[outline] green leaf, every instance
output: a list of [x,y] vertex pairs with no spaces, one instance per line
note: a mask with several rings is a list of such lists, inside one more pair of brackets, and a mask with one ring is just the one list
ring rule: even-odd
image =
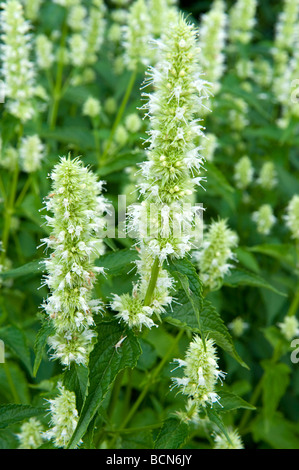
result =
[[289,264],[293,267],[297,266],[296,265],[296,252],[295,245],[287,244],[261,244],[263,245],[258,245],[248,248],[250,251],[263,254],[274,258],[280,261],[285,262]]
[[51,321],[45,320],[42,325],[36,336],[34,347],[35,357],[34,365],[33,370],[33,376],[35,377],[38,371],[40,364],[42,360],[44,351],[47,343],[47,339],[52,335],[54,331],[54,328]]
[[165,264],[165,267],[175,279],[179,280],[180,283],[191,305],[196,318],[199,329],[201,328],[200,321],[200,312],[202,309],[203,304],[203,300],[202,291],[203,287],[195,268],[189,260],[185,259],[180,259],[176,260],[172,260],[169,264]]
[[230,184],[221,171],[211,162],[206,161],[205,163],[205,167],[207,171],[209,176],[209,181],[212,176],[212,178],[218,187],[219,186],[226,190],[228,192],[233,193],[235,190]]
[[8,404],[10,405],[0,405],[0,428],[4,428],[8,426],[32,417],[40,415],[45,413],[45,409],[40,407],[39,408],[28,405]]
[[256,273],[259,273],[260,269],[257,261],[254,255],[250,252],[252,250],[242,247],[237,247],[235,251],[236,251],[236,255],[238,260],[245,268],[250,270]]
[[140,162],[144,159],[144,153],[138,152],[134,153],[126,153],[122,154],[115,159],[107,163],[101,167],[98,171],[99,176],[102,177],[106,176],[112,173],[118,172],[128,167],[133,166]]
[[262,387],[263,385],[263,412],[268,420],[273,416],[278,406],[281,399],[284,395],[289,384],[290,380],[290,368],[286,364],[282,363],[278,363],[276,364],[271,361],[265,360],[261,362],[265,372],[263,378]]
[[223,284],[225,285],[234,288],[241,286],[250,286],[264,288],[268,289],[282,296],[286,296],[285,292],[280,291],[270,284],[264,279],[260,276],[256,274],[249,271],[239,269],[235,269],[230,272],[230,274],[224,277]]
[[[107,392],[113,383],[118,373],[123,369],[127,367],[134,368],[141,352],[138,340],[132,332],[127,330],[116,321],[109,322],[103,322],[99,324],[98,333],[98,340],[89,358],[90,382],[88,393],[80,417],[77,427],[69,443],[69,448],[75,448],[80,440],[84,435],[90,422],[103,402]],[[126,336],[120,349],[116,350],[115,346],[121,338]]]
[[262,441],[268,443],[273,449],[294,449],[298,450],[299,446],[299,439],[298,424],[287,420],[279,413],[277,413],[268,421],[263,415],[259,415],[257,419],[253,423],[251,427],[254,441]]
[[201,329],[205,336],[211,337],[215,340],[216,344],[227,352],[235,358],[243,367],[248,368],[248,367],[245,363],[240,357],[236,350],[234,345],[233,340],[227,328],[213,305],[209,301],[205,300],[203,309],[200,314],[200,319]]
[[131,270],[133,266],[133,262],[138,259],[138,254],[137,250],[123,249],[116,252],[110,252],[102,256],[96,261],[96,265],[104,268],[107,275],[114,276],[123,274],[127,273]]
[[256,408],[252,405],[233,393],[227,392],[225,391],[221,392],[221,391],[216,393],[220,396],[220,404],[216,403],[213,405],[215,410],[221,413],[222,412],[227,412],[238,409],[242,408],[243,409],[255,410]]
[[72,144],[76,146],[81,149],[85,150],[92,149],[94,141],[93,133],[89,129],[76,126],[70,126],[68,127],[64,127],[58,128],[53,131],[45,128],[40,131],[40,137],[47,139],[52,139],[67,145]]
[[208,407],[206,408],[205,409],[206,413],[210,421],[216,425],[222,434],[224,434],[229,443],[232,444],[229,436],[226,430],[226,428],[223,422],[222,418],[217,412],[214,408],[210,408]]
[[36,273],[41,273],[43,269],[43,265],[41,261],[42,260],[35,260],[17,268],[10,270],[2,272],[0,272],[0,278],[5,279],[14,279],[26,276],[33,275],[38,274]]
[[89,374],[88,368],[82,365],[72,364],[69,370],[66,371],[64,375],[63,382],[64,386],[70,391],[74,392],[76,396],[76,407],[79,413],[79,415],[83,406],[87,392],[89,380],[88,374]]
[[192,306],[184,291],[180,290],[175,295],[176,302],[161,315],[162,319],[175,326],[189,329],[195,333],[199,333],[204,336],[213,338],[217,345],[234,357],[243,367],[248,368],[244,361],[241,359],[234,346],[233,340],[227,328],[213,305],[209,301],[204,300],[202,309],[199,314],[199,326],[194,315],[191,314],[192,310]]
[[175,418],[168,418],[164,423],[155,441],[154,445],[154,449],[180,449],[183,445],[188,437],[189,429],[187,424]]
[[11,325],[0,328],[0,339],[4,342],[5,346],[9,346],[10,348],[17,357],[25,366],[30,374],[32,375],[32,368],[29,348],[28,347],[26,337],[22,330],[15,326]]

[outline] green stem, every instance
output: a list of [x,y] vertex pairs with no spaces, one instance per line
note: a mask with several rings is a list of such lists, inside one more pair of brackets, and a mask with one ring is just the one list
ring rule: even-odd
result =
[[124,370],[122,370],[118,375],[115,380],[112,393],[111,398],[108,409],[108,416],[111,420],[113,413],[114,409],[119,398],[120,391],[124,374]]
[[298,284],[296,291],[295,296],[292,302],[288,311],[287,316],[295,316],[299,305],[299,286]]
[[115,131],[117,128],[120,122],[131,94],[133,87],[135,83],[137,72],[137,70],[134,70],[131,75],[126,91],[119,109],[116,117],[108,140],[104,151],[102,156],[102,160],[101,165],[105,162],[107,155],[111,146]]
[[17,164],[12,177],[11,189],[5,210],[4,224],[2,238],[2,246],[1,259],[1,263],[3,264],[6,254],[8,244],[10,228],[12,215],[14,210],[14,205],[17,188],[18,179],[19,173],[19,169]]
[[159,264],[159,260],[160,259],[156,258],[153,264],[151,272],[151,275],[148,287],[145,296],[144,302],[144,306],[148,306],[151,304],[154,291],[157,281],[160,267]]
[[134,404],[124,420],[122,426],[121,433],[123,430],[131,420],[134,415],[147,394],[149,389],[154,382],[156,378],[160,373],[172,354],[174,350],[177,346],[180,340],[184,333],[184,329],[180,330],[169,349],[158,366],[156,368],[149,376],[148,380],[141,393]]
[[[256,405],[261,394],[263,389],[264,374],[263,374],[256,386],[253,392],[250,402],[250,404],[254,406]],[[281,349],[282,343],[280,340],[276,345],[274,349],[271,361],[274,365],[279,359],[281,355]],[[239,430],[241,434],[243,432],[248,420],[250,415],[252,411],[252,410],[247,409],[244,413],[239,425]]]
[[30,173],[25,184],[24,185],[21,192],[20,193],[15,203],[15,207],[17,207],[20,205],[30,186],[32,181],[32,173]]
[[5,373],[14,401],[16,404],[20,404],[21,402],[16,388],[11,375],[8,365],[5,361],[4,364],[4,369]]
[[[257,384],[254,390],[251,398],[250,403],[253,406],[255,406],[259,398],[262,391],[264,376],[265,375],[263,375],[260,380]],[[252,410],[247,409],[245,411],[238,427],[239,431],[241,434],[245,427],[251,414]]]

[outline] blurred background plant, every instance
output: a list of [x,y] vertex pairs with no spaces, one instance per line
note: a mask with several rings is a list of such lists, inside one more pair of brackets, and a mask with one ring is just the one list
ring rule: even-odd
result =
[[[291,341],[298,336],[299,280],[299,119],[298,0],[228,0],[177,2],[170,0],[53,0],[7,0],[1,7],[1,79],[5,84],[5,102],[0,105],[0,229],[0,337],[5,343],[5,363],[0,364],[0,425],[0,448],[66,446],[75,428],[78,436],[84,434],[82,446],[96,448],[165,448],[169,446],[188,448],[299,448],[299,367],[291,362]],[[202,53],[197,57],[205,74],[201,78],[211,81],[212,91],[206,109],[199,114],[205,133],[196,137],[206,171],[195,169],[193,177],[205,176],[204,191],[199,186],[195,199],[204,206],[204,244],[194,249],[194,264],[199,274],[195,286],[203,288],[205,299],[201,314],[204,319],[217,320],[215,329],[205,326],[218,345],[219,366],[226,374],[224,384],[217,389],[224,413],[216,402],[203,416],[197,413],[191,400],[170,389],[174,357],[183,359],[198,329],[192,310],[192,303],[181,288],[173,293],[178,303],[162,312],[159,326],[139,335],[140,350],[133,335],[124,336],[121,326],[110,326],[115,313],[109,308],[113,295],[129,294],[139,278],[132,266],[138,256],[133,240],[116,232],[116,238],[104,238],[105,252],[98,262],[107,274],[96,278],[94,294],[105,302],[104,326],[96,319],[99,334],[96,352],[107,362],[114,351],[113,379],[105,384],[106,390],[88,424],[80,414],[86,404],[88,376],[84,367],[72,368],[64,374],[59,362],[50,360],[45,348],[50,329],[39,308],[48,294],[46,286],[41,287],[42,266],[39,262],[46,256],[39,241],[50,235],[42,210],[43,200],[51,191],[50,174],[62,155],[78,156],[105,184],[107,198],[117,210],[118,195],[126,194],[128,205],[137,201],[140,178],[139,164],[146,159],[151,121],[144,114],[142,93],[147,68],[157,65],[160,44],[169,25],[176,21],[179,9],[185,13],[196,29]],[[68,404],[65,415],[69,420],[65,442],[55,441],[55,430],[62,426],[56,411],[64,399]],[[45,410],[45,398],[55,411],[51,424]],[[133,351],[137,360],[130,362],[129,357]],[[91,391],[99,394],[92,381]]]

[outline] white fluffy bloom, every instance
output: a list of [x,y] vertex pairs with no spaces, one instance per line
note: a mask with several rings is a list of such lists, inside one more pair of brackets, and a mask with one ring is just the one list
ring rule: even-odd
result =
[[20,159],[21,167],[25,172],[29,173],[37,171],[41,167],[41,163],[45,155],[45,148],[38,135],[31,135],[33,136],[24,137],[22,140],[19,151],[20,153]]
[[59,395],[53,399],[47,400],[49,404],[49,410],[51,417],[51,428],[43,434],[46,439],[53,441],[55,447],[62,448],[66,447],[78,423],[78,413],[76,407],[76,396],[59,383],[58,386]]
[[1,5],[1,28],[2,32],[1,36],[2,42],[1,48],[2,62],[1,74],[4,81],[7,100],[6,106],[8,111],[23,122],[30,120],[34,114],[33,100],[35,93],[35,76],[34,65],[30,60],[31,50],[30,23],[24,19],[23,7],[20,2],[16,0],[9,0]]
[[178,368],[183,368],[184,372],[183,377],[178,377],[172,378],[173,384],[172,388],[179,387],[183,393],[194,400],[197,406],[205,407],[219,401],[219,397],[215,392],[216,381],[224,379],[226,374],[219,369],[217,362],[216,348],[212,339],[206,339],[204,345],[202,340],[199,336],[195,335],[188,348],[184,360],[175,358],[174,362],[178,364],[174,371]]
[[286,225],[291,232],[292,233],[292,237],[298,240],[299,240],[299,195],[294,195],[290,201],[287,207],[287,212],[285,216]]

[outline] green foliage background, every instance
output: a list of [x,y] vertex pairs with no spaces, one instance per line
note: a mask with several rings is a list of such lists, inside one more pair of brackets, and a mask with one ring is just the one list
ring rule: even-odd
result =
[[[73,367],[62,376],[66,387],[76,392],[80,422],[69,445],[73,448],[82,437],[84,448],[209,448],[214,445],[210,433],[232,426],[238,428],[246,448],[299,448],[299,366],[290,361],[291,346],[282,336],[277,324],[292,309],[298,311],[298,269],[295,244],[282,219],[291,196],[299,193],[298,120],[293,119],[285,130],[275,124],[280,111],[270,89],[265,90],[249,78],[251,90],[235,74],[235,56],[228,56],[228,65],[213,113],[207,117],[205,128],[217,136],[219,143],[213,163],[207,163],[206,191],[198,190],[198,201],[204,203],[206,223],[219,217],[227,219],[230,227],[239,234],[238,265],[224,280],[221,289],[210,293],[204,300],[200,294],[202,287],[197,272],[189,261],[176,262],[168,267],[177,280],[176,298],[181,302],[165,313],[159,326],[136,337],[132,332],[126,331],[127,338],[118,352],[114,347],[123,331],[108,308],[103,318],[97,320],[98,341],[90,360],[90,375],[84,367]],[[106,183],[108,199],[114,203],[132,182],[126,168],[133,167],[145,158],[141,138],[146,138],[147,121],[143,121],[140,133],[130,133],[126,145],[117,147],[103,160],[98,160],[96,143],[108,139],[115,117],[103,111],[99,128],[94,130],[89,119],[82,114],[82,105],[91,93],[103,103],[109,97],[114,97],[119,109],[130,79],[130,73],[125,70],[120,76],[113,73],[109,43],[105,44],[95,65],[96,78],[92,83],[68,87],[60,102],[56,126],[49,127],[46,112],[38,114],[38,118],[24,125],[24,134],[37,133],[47,145],[47,155],[41,170],[28,176],[24,172],[18,175],[15,200],[12,208],[3,197],[0,202],[0,226],[3,231],[7,211],[12,210],[7,256],[12,261],[9,270],[1,272],[0,337],[5,343],[6,361],[0,367],[0,448],[14,448],[18,446],[16,435],[23,421],[35,415],[46,425],[48,421],[45,400],[55,396],[57,383],[63,371],[57,362],[50,361],[45,345],[51,328],[43,318],[40,307],[48,291],[41,283],[43,248],[36,248],[48,230],[40,210],[43,199],[50,191],[49,173],[60,155],[80,156]],[[216,404],[199,427],[177,420],[175,413],[185,407],[185,397],[170,390],[172,358],[183,356],[194,332],[211,334],[219,347],[220,368],[228,373],[225,382],[220,389],[222,408]],[[107,239],[107,251],[98,264],[107,268],[107,277],[96,282],[95,293],[108,303],[112,293],[120,294],[131,290],[135,275],[130,266],[138,254],[131,249],[132,239]],[[274,162],[278,175],[278,186],[272,191],[263,191],[256,183],[250,186],[246,202],[233,181],[234,166],[244,154],[250,156],[257,174],[266,159]],[[249,59],[260,56],[269,60],[275,22],[283,2],[260,2],[254,41],[246,48],[237,50],[239,55]],[[259,235],[250,215],[263,203],[270,203],[278,220],[270,236]],[[54,28],[60,30],[63,20],[62,9],[47,0],[34,27],[47,34]],[[231,97],[242,97],[249,106],[249,124],[240,132],[232,130],[227,114],[234,105]],[[2,141],[13,145],[17,143],[18,123],[0,104]],[[145,75],[142,69],[137,76],[121,122],[142,105],[139,88]],[[181,2],[182,10],[192,13],[191,19],[197,24],[200,14],[208,9],[211,2]],[[239,315],[249,326],[241,337],[232,337],[227,326]],[[14,174],[1,168],[2,191],[8,195],[14,183]],[[46,77],[41,75],[38,80],[50,92]],[[266,99],[261,100],[260,93],[266,93]]]

